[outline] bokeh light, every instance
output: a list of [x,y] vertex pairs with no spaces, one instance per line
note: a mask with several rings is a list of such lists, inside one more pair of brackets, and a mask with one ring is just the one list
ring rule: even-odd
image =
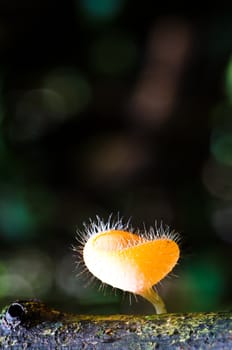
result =
[[232,244],[232,223],[231,219],[232,215],[232,201],[230,204],[220,203],[222,204],[217,206],[219,207],[215,209],[212,214],[212,225],[219,237],[226,242]]
[[0,159],[1,161],[4,157],[6,152],[6,148],[3,136],[2,135],[1,130],[0,133]]
[[62,96],[52,90],[43,88],[45,89],[32,89],[28,91],[20,93],[16,103],[15,111],[11,122],[9,126],[9,135],[13,140],[22,142],[36,140],[43,136],[56,124],[62,121],[66,115],[65,104]]
[[58,3],[53,7],[49,0],[38,10],[38,2],[25,1],[20,11],[6,11],[6,2],[1,2],[0,44],[1,48],[0,68],[0,304],[5,305],[7,300],[37,297],[69,312],[106,312],[154,313],[153,309],[140,302],[129,305],[129,296],[123,299],[120,291],[115,298],[113,290],[98,290],[98,283],[87,285],[75,264],[76,258],[71,248],[75,241],[76,230],[96,214],[106,219],[112,212],[130,220],[133,226],[142,230],[162,223],[179,232],[181,237],[181,260],[175,272],[180,278],[168,280],[161,288],[161,295],[167,303],[168,311],[196,311],[230,309],[232,304],[231,294],[232,282],[231,274],[232,154],[232,16],[227,12],[202,16],[189,10],[154,10],[154,4],[129,2],[125,0],[86,0]]
[[34,232],[35,224],[35,218],[29,207],[27,203],[22,196],[6,193],[3,196],[3,190],[0,200],[0,225],[1,233],[8,239],[13,241],[20,239],[25,239],[25,240],[29,237],[33,236]]
[[121,10],[123,6],[124,2],[123,0],[100,0],[96,1],[92,0],[80,0],[80,5],[85,14],[91,17],[99,19],[108,19],[116,16]]
[[229,102],[232,103],[232,57],[230,57],[230,58],[227,65],[225,72],[225,87],[226,95],[228,99]]
[[178,101],[178,90],[182,75],[182,71],[187,63],[192,49],[192,44],[193,36],[191,28],[187,23],[178,19],[170,17],[164,17],[152,28],[149,34],[147,45],[145,49],[145,61],[130,101],[129,108],[131,111],[131,118],[133,122],[149,129],[161,125],[169,119]]
[[205,164],[203,169],[202,176],[203,183],[211,195],[219,199],[230,200],[232,200],[232,167],[223,164],[218,162],[213,158],[210,158]]
[[[3,100],[4,102],[3,95],[4,78],[4,74],[3,69],[4,68],[0,67],[0,126],[4,118],[4,114],[3,109],[4,111],[3,104]],[[1,29],[2,29],[0,24],[0,42],[1,40]]]
[[223,298],[223,294],[225,293],[225,280],[223,271],[225,266],[219,264],[215,262],[215,258],[206,251],[203,254],[196,256],[189,266],[186,263],[185,270],[181,270],[181,279],[179,287],[180,288],[179,292],[184,298],[183,302],[184,302],[186,311],[211,311],[218,308]]
[[228,104],[223,104],[216,107],[212,116],[212,126],[210,144],[210,151],[217,161],[228,166],[232,166],[232,107]]
[[127,137],[127,135],[108,135],[108,136],[97,138],[88,153],[88,159],[86,156],[84,167],[82,171],[92,185],[107,188],[118,188],[128,183],[135,173],[142,171],[149,161],[149,155],[144,147],[134,140]]
[[70,67],[59,67],[50,71],[44,78],[42,82],[43,88],[54,91],[52,92],[61,97],[64,107],[65,117],[75,115],[83,111],[88,105],[90,101],[91,97],[91,89],[90,85],[88,81],[83,74],[79,73],[77,69]]
[[0,295],[3,299],[4,297],[11,298],[17,298],[19,294],[22,298],[30,298],[33,294],[33,290],[30,284],[26,279],[21,276],[17,274],[12,274],[6,273],[8,274],[4,274],[0,275],[0,286],[1,284],[0,291]]
[[53,273],[51,260],[47,254],[45,254],[38,250],[27,248],[29,249],[15,251],[14,256],[3,257],[0,263],[0,297],[9,298],[24,298],[41,297],[47,293],[48,293],[53,283]]
[[220,133],[220,130],[216,136],[213,132],[212,137],[212,143],[211,150],[217,160],[221,161],[222,163],[227,164],[232,167],[232,132],[228,131]]

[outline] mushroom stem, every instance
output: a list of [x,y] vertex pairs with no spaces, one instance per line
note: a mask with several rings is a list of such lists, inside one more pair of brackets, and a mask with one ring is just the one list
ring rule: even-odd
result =
[[160,296],[158,294],[153,288],[150,288],[139,294],[142,296],[146,299],[153,305],[155,309],[157,314],[159,314],[166,313],[167,311],[164,302]]

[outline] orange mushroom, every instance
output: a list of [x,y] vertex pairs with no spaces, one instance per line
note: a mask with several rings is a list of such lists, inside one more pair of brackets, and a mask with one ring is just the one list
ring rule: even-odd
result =
[[156,284],[166,276],[174,267],[179,259],[180,251],[177,242],[177,235],[162,227],[155,229],[151,228],[149,232],[142,235],[134,234],[132,229],[128,227],[129,225],[123,225],[121,220],[113,222],[110,217],[106,225],[98,216],[96,222],[90,220],[90,225],[85,225],[86,231],[83,248],[83,260],[88,270],[96,277],[103,282],[116,288],[139,295],[151,302],[155,308],[157,313],[164,313],[166,310],[164,303],[153,287]]

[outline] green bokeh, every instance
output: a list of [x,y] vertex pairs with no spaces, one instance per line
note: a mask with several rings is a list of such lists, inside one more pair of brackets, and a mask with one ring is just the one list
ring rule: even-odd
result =
[[225,132],[215,138],[214,139],[211,145],[211,151],[212,153],[218,161],[222,163],[227,165],[232,166],[232,132],[227,133]]
[[[2,261],[0,261],[0,298],[4,297],[7,294],[9,286],[6,279],[5,280],[6,273],[7,275],[7,270],[6,263]],[[6,283],[3,283],[4,282]]]
[[58,67],[47,74],[42,83],[44,88],[48,89],[52,91],[61,96],[64,102],[64,107],[66,114],[75,114],[80,112],[84,110],[87,106],[90,101],[91,97],[91,88],[86,78],[75,69],[73,69],[70,67]]
[[183,282],[183,287],[185,290],[186,296],[188,299],[188,305],[187,307],[189,311],[211,311],[220,308],[220,301],[225,290],[225,277],[223,269],[221,265],[215,262],[216,261],[215,257],[200,256],[190,265],[186,267],[185,273],[182,274]]
[[225,89],[227,97],[229,102],[232,103],[232,57],[230,57],[227,67],[225,71]]
[[33,236],[35,225],[35,218],[31,212],[26,202],[22,199],[18,197],[6,197],[1,199],[0,204],[0,227],[4,234],[8,239],[21,239],[25,238],[25,239],[29,236]]
[[211,153],[215,158],[219,162],[225,165],[232,166],[232,106],[227,103],[223,103],[216,106],[213,111],[211,121],[212,127],[211,131],[210,144],[210,149]]
[[5,144],[1,131],[0,132],[0,159],[1,161],[4,157],[6,153],[6,148]]
[[85,13],[86,15],[101,19],[102,18],[113,17],[117,15],[120,11],[123,5],[124,0],[97,0],[99,1],[91,0],[83,0],[79,3],[82,9]]

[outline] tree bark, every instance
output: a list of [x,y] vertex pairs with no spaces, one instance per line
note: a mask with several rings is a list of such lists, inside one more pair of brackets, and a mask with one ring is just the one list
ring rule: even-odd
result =
[[121,349],[119,350],[128,349],[138,350],[147,349],[180,349],[212,349],[216,350],[221,349],[232,349],[232,312],[204,313],[168,314],[142,316],[120,315],[105,316],[71,315],[49,308],[41,302],[33,300],[34,301],[17,301],[4,308],[1,314],[0,327],[0,347],[6,349],[83,349],[88,350]]

